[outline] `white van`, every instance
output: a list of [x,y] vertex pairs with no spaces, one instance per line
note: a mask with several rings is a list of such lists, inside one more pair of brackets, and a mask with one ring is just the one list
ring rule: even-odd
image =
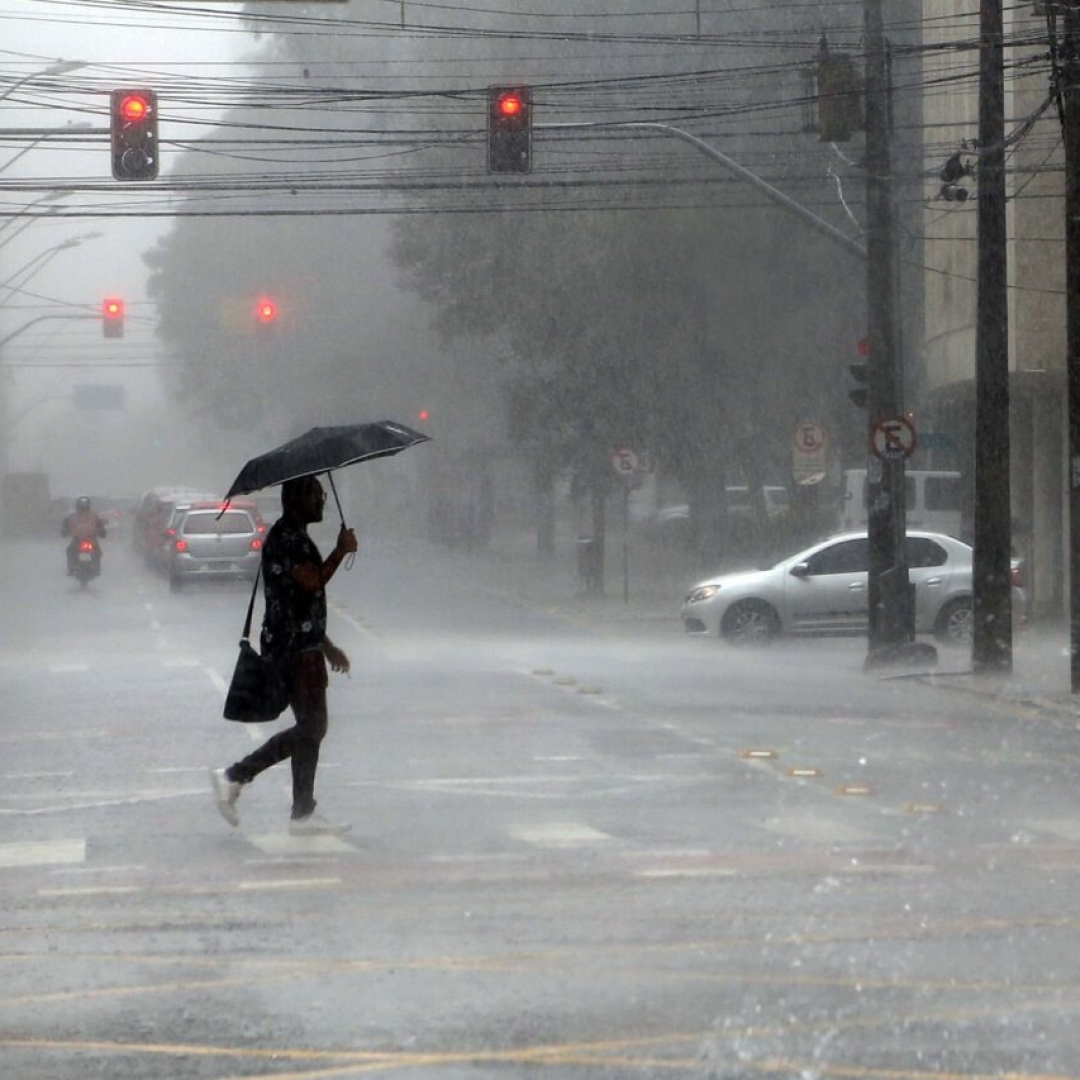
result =
[[[952,471],[906,470],[905,475],[906,505],[906,524],[908,528],[937,532],[956,537],[960,535],[963,480],[961,473]],[[866,528],[868,518],[866,486],[867,469],[853,469],[844,471],[843,498],[840,526],[841,532]]]

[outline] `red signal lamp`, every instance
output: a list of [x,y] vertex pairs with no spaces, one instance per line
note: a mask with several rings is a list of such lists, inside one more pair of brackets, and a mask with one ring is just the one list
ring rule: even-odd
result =
[[260,322],[267,324],[274,322],[278,316],[278,308],[276,303],[270,298],[262,298],[257,302],[256,309],[256,315]]
[[429,410],[425,409],[421,409],[418,413],[418,419],[422,421],[426,421],[430,418],[430,414]]
[[523,104],[521,97],[514,93],[506,93],[499,98],[497,106],[499,112],[502,116],[510,118],[517,116],[522,112]]
[[146,97],[133,93],[124,97],[120,104],[119,111],[124,120],[131,122],[139,122],[145,119],[150,111],[150,104]]

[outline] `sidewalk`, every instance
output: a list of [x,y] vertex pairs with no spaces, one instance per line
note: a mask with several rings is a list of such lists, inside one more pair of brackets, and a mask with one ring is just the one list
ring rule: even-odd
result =
[[[604,595],[586,596],[577,574],[576,553],[562,548],[548,564],[537,558],[534,538],[527,534],[501,537],[484,551],[455,553],[463,569],[539,608],[597,629],[610,628],[621,632],[682,635],[678,614],[683,595],[696,578],[692,570],[664,563],[656,552],[630,550],[628,581],[624,580],[621,544],[611,543],[607,556]],[[882,668],[878,678],[912,678],[950,692],[971,694],[1042,711],[1080,726],[1080,695],[1070,691],[1069,628],[1065,621],[1028,625],[1013,635],[1013,671],[1008,674],[973,674],[970,649],[940,647],[938,667],[925,669]]]
[[999,701],[1044,711],[1062,719],[1075,721],[1080,731],[1080,694],[1071,693],[1069,626],[1063,621],[1030,626],[1016,632],[1013,641],[1013,668],[1009,674],[982,673],[973,674],[970,650],[940,650],[940,661],[936,669],[919,675],[920,680],[943,689],[989,697]]

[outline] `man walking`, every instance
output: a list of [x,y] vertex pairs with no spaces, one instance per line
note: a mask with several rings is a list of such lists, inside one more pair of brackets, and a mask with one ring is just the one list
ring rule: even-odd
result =
[[287,759],[291,759],[293,800],[289,831],[295,835],[335,834],[347,831],[351,826],[333,823],[315,812],[314,786],[321,742],[327,731],[327,662],[335,672],[349,672],[348,656],[326,636],[327,609],[325,587],[345,557],[357,550],[356,533],[342,525],[335,548],[324,562],[306,527],[322,520],[326,495],[316,476],[306,476],[287,481],[282,487],[282,516],[269,531],[263,547],[262,569],[265,597],[265,612],[261,638],[261,653],[274,657],[284,668],[296,725],[271,737],[263,746],[229,768],[211,770],[211,778],[220,813],[233,827],[239,824],[237,801],[244,786],[267,768]]

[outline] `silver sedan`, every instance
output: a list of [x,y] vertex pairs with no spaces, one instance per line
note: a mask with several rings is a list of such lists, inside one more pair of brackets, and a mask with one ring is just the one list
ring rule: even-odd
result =
[[[769,569],[728,573],[701,581],[690,590],[682,606],[681,616],[686,632],[719,635],[731,641],[766,641],[780,634],[864,632],[868,621],[868,541],[866,531],[833,536],[781,561]],[[915,589],[915,628],[917,633],[933,633],[942,641],[963,644],[970,641],[972,625],[972,548],[960,540],[937,533],[909,532],[905,543],[910,580]]]

